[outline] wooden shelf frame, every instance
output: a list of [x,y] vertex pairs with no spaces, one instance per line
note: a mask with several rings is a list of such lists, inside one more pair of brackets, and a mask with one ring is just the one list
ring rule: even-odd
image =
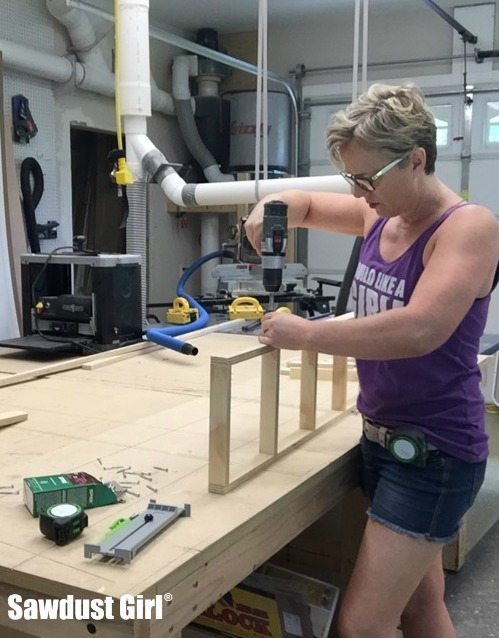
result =
[[[339,371],[332,376],[332,396],[331,409],[337,412],[317,427],[317,400],[318,356],[316,352],[301,351],[301,362],[299,416],[297,420],[300,436],[291,443],[280,449],[278,428],[279,410],[280,351],[269,346],[260,346],[252,350],[228,357],[211,356],[210,376],[209,452],[208,483],[209,493],[225,494],[246,481],[281,457],[302,444],[321,430],[336,421],[339,412],[346,410],[347,384],[346,357],[335,357],[334,365]],[[259,454],[265,456],[246,471],[231,480],[230,455],[232,375],[232,369],[237,364],[257,357],[261,357],[261,381],[259,437]]]

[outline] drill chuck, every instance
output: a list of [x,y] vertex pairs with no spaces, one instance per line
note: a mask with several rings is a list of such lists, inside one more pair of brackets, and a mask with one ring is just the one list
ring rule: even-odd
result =
[[264,204],[264,211],[261,247],[261,256],[263,280],[263,286],[267,292],[276,292],[281,288],[285,256],[287,244],[287,205],[281,201],[274,200]]

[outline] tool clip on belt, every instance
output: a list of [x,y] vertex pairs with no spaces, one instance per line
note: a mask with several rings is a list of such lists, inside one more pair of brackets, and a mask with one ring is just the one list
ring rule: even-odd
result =
[[426,441],[424,434],[415,428],[407,428],[403,427],[392,429],[363,416],[363,431],[366,437],[369,441],[377,443],[389,451],[396,461],[406,464],[413,464],[421,467],[425,467],[428,452],[438,450],[435,446]]

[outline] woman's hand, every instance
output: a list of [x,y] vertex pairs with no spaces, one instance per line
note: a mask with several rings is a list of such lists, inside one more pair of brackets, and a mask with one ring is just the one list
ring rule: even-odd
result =
[[259,341],[263,344],[282,349],[303,350],[307,350],[307,338],[311,325],[308,320],[286,312],[271,312],[265,314],[261,321],[261,331]]
[[257,203],[252,210],[244,225],[244,230],[249,241],[257,253],[261,254],[261,242],[263,227],[264,204],[267,202],[278,198],[275,196],[266,196]]
[[311,194],[306,192],[294,190],[288,190],[268,195],[263,198],[256,204],[244,225],[246,236],[253,247],[260,255],[263,226],[264,207],[265,203],[272,201],[281,201],[288,205],[287,217],[288,223],[288,228],[293,228],[301,226],[309,211],[311,199]]

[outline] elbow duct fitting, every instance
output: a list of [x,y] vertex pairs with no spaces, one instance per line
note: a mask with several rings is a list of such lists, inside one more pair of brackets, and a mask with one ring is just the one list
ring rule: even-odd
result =
[[46,0],[46,5],[49,12],[67,29],[73,48],[78,60],[92,67],[97,71],[104,73],[110,77],[112,82],[112,73],[110,67],[111,53],[110,48],[106,53],[108,54],[107,58],[97,41],[94,29],[87,15],[82,11],[69,6],[68,0]]

